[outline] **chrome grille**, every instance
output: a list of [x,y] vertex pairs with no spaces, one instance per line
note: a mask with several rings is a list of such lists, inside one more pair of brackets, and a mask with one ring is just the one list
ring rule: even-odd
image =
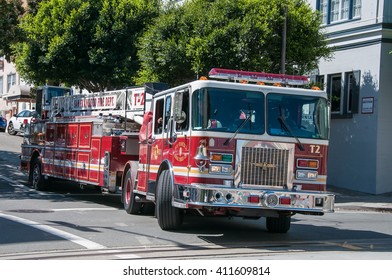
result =
[[287,185],[287,179],[289,155],[289,150],[283,149],[260,148],[248,147],[242,147],[241,170],[241,180],[243,184],[271,186],[282,186]]

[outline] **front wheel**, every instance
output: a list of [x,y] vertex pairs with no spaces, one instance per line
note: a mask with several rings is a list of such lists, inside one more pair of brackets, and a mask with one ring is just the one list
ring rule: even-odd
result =
[[282,216],[278,217],[267,217],[266,220],[266,225],[269,232],[276,233],[287,233],[290,228],[291,222],[291,216]]
[[8,133],[11,135],[16,135],[17,132],[15,130],[12,122],[10,122],[8,126]]
[[164,170],[159,177],[157,186],[156,205],[156,214],[158,221],[159,226],[164,230],[173,230],[177,229],[181,226],[183,219],[183,210],[172,206],[173,191],[173,187],[172,180],[170,174],[168,170]]
[[135,193],[133,192],[134,188],[133,184],[132,183],[132,174],[131,170],[128,170],[125,178],[124,185],[122,189],[123,201],[124,208],[128,214],[137,214],[139,213],[141,209],[142,203],[136,201]]
[[35,158],[32,163],[32,177],[31,175],[32,181],[32,187],[37,190],[40,191],[42,191],[46,189],[46,183],[44,178],[42,174],[41,163],[39,159],[37,158]]

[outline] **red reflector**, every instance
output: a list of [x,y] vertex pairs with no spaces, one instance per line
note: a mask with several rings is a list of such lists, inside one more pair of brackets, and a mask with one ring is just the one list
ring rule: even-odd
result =
[[251,203],[259,203],[260,201],[260,197],[258,196],[249,196],[248,198],[248,202]]
[[26,124],[28,123],[28,120],[26,119],[24,119],[23,123]]
[[291,203],[291,198],[289,197],[282,197],[279,199],[280,203],[280,204],[285,205],[290,205]]

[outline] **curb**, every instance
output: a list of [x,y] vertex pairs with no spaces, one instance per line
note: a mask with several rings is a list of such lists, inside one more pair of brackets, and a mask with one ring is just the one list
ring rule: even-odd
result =
[[362,211],[375,212],[388,213],[392,213],[392,205],[385,206],[381,206],[373,205],[375,206],[361,205],[349,205],[339,204],[335,204],[335,211],[343,210],[350,211]]

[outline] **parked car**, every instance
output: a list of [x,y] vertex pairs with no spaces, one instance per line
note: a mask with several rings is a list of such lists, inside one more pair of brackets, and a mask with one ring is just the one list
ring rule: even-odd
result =
[[11,135],[15,135],[19,132],[23,132],[26,125],[26,124],[30,124],[31,120],[36,118],[38,117],[38,113],[36,111],[32,110],[24,110],[19,113],[14,115],[10,119],[8,123],[8,133]]
[[7,121],[5,117],[0,116],[0,131],[5,132],[7,125]]

